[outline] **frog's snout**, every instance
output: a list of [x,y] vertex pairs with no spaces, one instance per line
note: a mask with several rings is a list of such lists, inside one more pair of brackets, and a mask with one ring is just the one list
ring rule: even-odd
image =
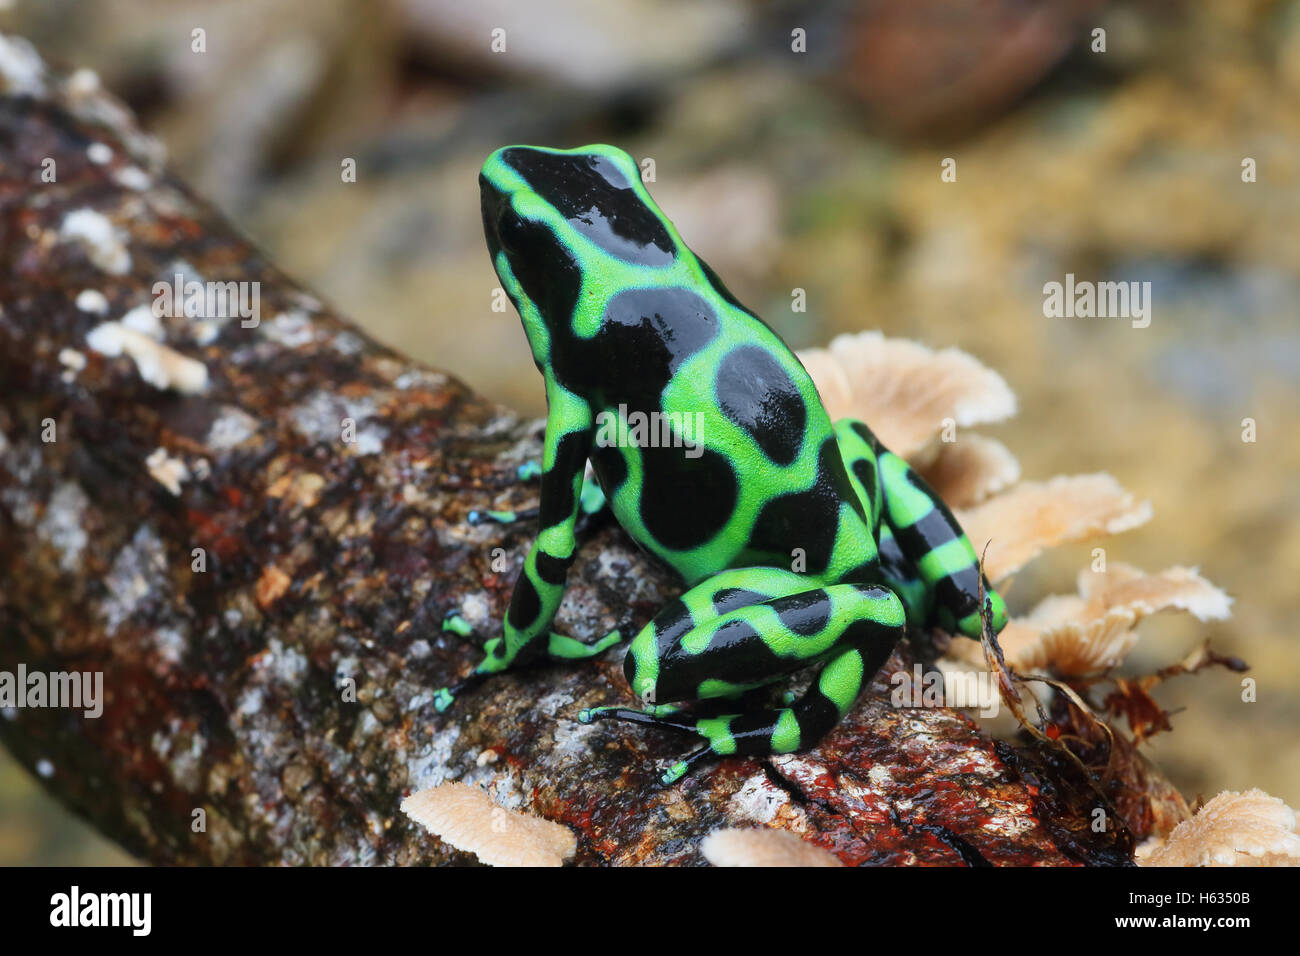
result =
[[624,658],[624,672],[628,685],[636,696],[646,705],[656,704],[657,690],[655,678],[641,672],[634,655],[630,654]]

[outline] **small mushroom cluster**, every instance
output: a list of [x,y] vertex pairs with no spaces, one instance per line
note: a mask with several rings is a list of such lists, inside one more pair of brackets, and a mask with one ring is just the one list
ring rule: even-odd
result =
[[485,790],[458,782],[449,782],[411,794],[401,802],[401,810],[442,840],[457,849],[475,854],[482,863],[494,866],[558,867],[573,856],[576,848],[576,838],[568,828],[540,817],[499,806]]
[[1144,866],[1300,866],[1300,840],[1295,812],[1280,800],[1258,789],[1242,792],[1224,791],[1205,804],[1191,819],[1183,821],[1164,840],[1154,836],[1137,850],[1137,861]]

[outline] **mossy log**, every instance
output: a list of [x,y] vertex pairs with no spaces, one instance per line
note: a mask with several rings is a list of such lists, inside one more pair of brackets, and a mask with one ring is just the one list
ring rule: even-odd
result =
[[[450,375],[422,367],[379,345],[292,282],[163,167],[157,147],[87,74],[18,76],[9,71],[0,117],[0,670],[102,671],[104,713],[93,720],[66,708],[7,708],[0,719],[0,739],[50,792],[132,853],[158,864],[414,864],[471,862],[398,812],[409,792],[454,778],[487,787],[499,802],[562,822],[578,834],[578,864],[700,864],[699,841],[717,827],[785,826],[850,863],[1001,864],[1122,863],[1130,858],[1141,812],[1094,833],[1098,792],[1058,755],[992,741],[956,710],[893,708],[888,673],[912,665],[915,649],[901,648],[846,721],[812,752],[767,760],[725,759],[668,790],[654,784],[660,769],[693,742],[637,727],[577,724],[580,707],[630,700],[617,652],[589,664],[543,667],[491,681],[439,715],[430,693],[469,669],[501,618],[533,528],[469,524],[470,510],[530,507],[538,487],[517,477],[516,466],[540,454],[540,427],[480,398]],[[612,524],[591,531],[575,566],[559,625],[582,639],[604,633],[629,613],[642,624],[679,586]],[[155,282],[184,280],[258,282],[261,320],[164,317],[151,329]],[[441,625],[456,610],[481,632],[464,638]]]

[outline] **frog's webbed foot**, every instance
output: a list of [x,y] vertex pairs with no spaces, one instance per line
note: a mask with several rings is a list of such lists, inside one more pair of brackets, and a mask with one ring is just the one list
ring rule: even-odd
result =
[[540,507],[532,507],[527,509],[515,510],[485,510],[475,509],[468,512],[466,516],[467,523],[474,526],[489,524],[510,525],[522,522],[529,522],[537,519],[540,513]]
[[580,723],[591,724],[599,721],[612,720],[658,726],[694,733],[696,718],[685,713],[682,704],[665,704],[663,705],[652,705],[642,710],[617,706],[602,706],[581,709],[577,718]]
[[472,672],[471,674],[446,687],[440,688],[434,692],[433,702],[436,710],[440,713],[445,713],[460,695],[478,687],[489,675]]
[[690,712],[681,704],[648,705],[644,710],[614,706],[605,706],[583,709],[578,716],[579,723],[589,724],[604,720],[614,720],[654,726],[703,737],[710,742],[673,764],[659,776],[661,785],[668,786],[677,782],[705,760],[719,755],[718,741],[711,738],[700,727],[709,723]]
[[652,725],[698,734],[696,725],[700,718],[717,716],[728,710],[752,710],[772,701],[775,694],[782,704],[792,704],[796,697],[789,689],[776,691],[770,686],[761,686],[732,694],[682,703],[666,703],[637,709],[620,706],[600,706],[583,709],[578,715],[579,722],[585,724],[606,720],[615,720]]

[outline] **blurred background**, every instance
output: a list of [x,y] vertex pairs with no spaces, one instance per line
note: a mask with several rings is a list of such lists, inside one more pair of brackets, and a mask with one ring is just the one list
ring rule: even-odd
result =
[[[1251,663],[1259,700],[1243,704],[1237,676],[1212,670],[1158,689],[1175,728],[1145,746],[1189,799],[1257,786],[1300,807],[1300,437],[1300,0],[843,0],[815,2],[704,0],[0,0],[0,29],[25,35],[61,67],[92,67],[166,145],[174,168],[295,276],[384,343],[454,373],[483,393],[530,415],[544,414],[543,392],[515,314],[490,311],[495,278],[482,243],[475,172],[488,151],[512,141],[560,146],[609,141],[655,163],[654,195],[691,245],[796,349],[864,328],[967,350],[1002,374],[1021,400],[1018,418],[990,430],[1019,456],[1027,479],[1106,470],[1155,507],[1150,524],[1107,542],[1108,557],[1152,570],[1190,564],[1235,597],[1232,619],[1207,626],[1181,615],[1149,619],[1124,670],[1141,674],[1174,661],[1202,639]],[[128,858],[54,805],[22,770],[0,753],[0,864],[125,862]],[[1151,281],[1151,327],[1135,330],[1126,319],[1043,318],[1043,285],[1073,272],[1079,279]],[[1009,600],[1021,612],[1046,593],[1071,592],[1090,545],[1061,548],[1018,575]],[[793,288],[807,290],[808,312],[791,312]],[[1242,419],[1256,420],[1258,441],[1242,443]],[[943,159],[956,159],[956,182],[940,181]],[[1255,160],[1257,182],[1242,182],[1243,159]],[[344,160],[356,160],[356,183],[341,181]],[[204,29],[206,52],[192,52],[193,29]]]

